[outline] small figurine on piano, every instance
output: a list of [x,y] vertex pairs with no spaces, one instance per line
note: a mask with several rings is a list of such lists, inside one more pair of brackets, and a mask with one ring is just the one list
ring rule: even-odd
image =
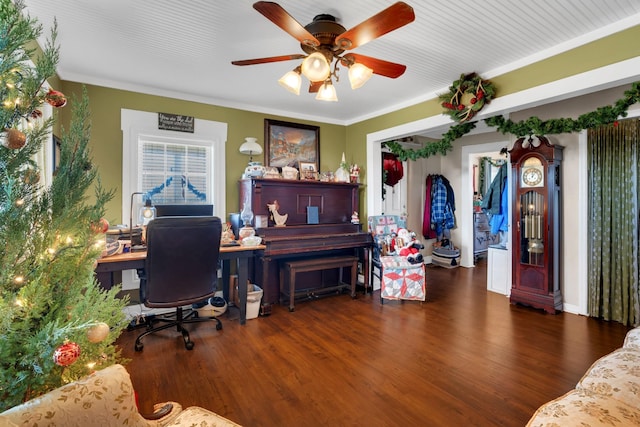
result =
[[351,217],[351,223],[354,224],[358,224],[360,223],[358,211],[354,211]]
[[267,206],[272,218],[276,225],[276,227],[282,227],[286,225],[287,217],[288,219],[288,214],[280,214],[278,211],[280,207],[277,200],[273,200],[275,201],[271,204],[268,203]]
[[353,183],[359,183],[359,179],[360,169],[357,164],[355,164],[350,166],[350,182]]

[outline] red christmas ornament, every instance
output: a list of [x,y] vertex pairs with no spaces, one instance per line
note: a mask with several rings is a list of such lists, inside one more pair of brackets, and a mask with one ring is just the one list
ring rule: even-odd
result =
[[103,218],[101,218],[97,223],[93,223],[91,226],[92,231],[97,234],[102,233],[106,233],[108,230],[110,225],[107,219]]
[[47,102],[54,107],[59,108],[66,106],[67,101],[66,97],[62,92],[50,89],[45,97],[46,102]]
[[71,342],[65,342],[59,347],[54,351],[53,357],[54,363],[60,366],[68,366],[72,364],[79,358],[80,354],[80,347],[77,343]]

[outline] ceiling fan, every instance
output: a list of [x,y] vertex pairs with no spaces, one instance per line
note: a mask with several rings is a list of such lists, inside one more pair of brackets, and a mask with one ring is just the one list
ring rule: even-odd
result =
[[[301,59],[302,63],[293,70],[288,72],[279,80],[280,84],[298,96],[301,84],[301,74],[309,79],[309,92],[317,93],[316,99],[331,101],[338,101],[332,82],[332,76],[338,81],[338,63],[349,69],[349,79],[353,89],[360,87],[374,74],[396,79],[405,72],[407,66],[383,60],[346,51],[356,48],[415,20],[414,10],[404,2],[396,3],[348,30],[336,21],[334,16],[327,14],[316,15],[312,22],[303,26],[291,16],[288,12],[275,2],[260,1],[253,4],[254,9],[299,41],[304,54],[294,54],[245,60],[232,61],[233,65],[242,66]],[[330,66],[334,63],[332,71]]]

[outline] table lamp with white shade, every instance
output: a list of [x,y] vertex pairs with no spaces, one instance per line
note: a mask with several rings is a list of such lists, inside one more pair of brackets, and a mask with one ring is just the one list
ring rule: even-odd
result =
[[243,154],[250,155],[250,160],[248,165],[245,169],[244,173],[243,178],[256,177],[262,177],[265,172],[265,167],[258,161],[253,161],[253,154],[257,155],[262,154],[263,150],[261,146],[257,142],[257,138],[253,137],[245,137],[245,142],[240,146],[239,151]]

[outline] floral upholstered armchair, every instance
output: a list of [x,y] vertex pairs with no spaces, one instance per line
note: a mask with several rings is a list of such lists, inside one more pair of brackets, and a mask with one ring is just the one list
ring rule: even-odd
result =
[[379,216],[369,216],[368,221],[368,229],[373,239],[373,247],[371,260],[370,283],[374,284],[374,277],[378,277],[380,281],[380,292],[381,304],[386,299],[416,300],[425,301],[426,295],[425,267],[420,254],[417,258],[414,251],[406,252],[402,250],[413,244],[407,236],[406,217],[397,215],[383,215]]
[[6,411],[0,414],[0,427],[31,426],[49,426],[72,427],[104,426],[155,427],[183,426],[216,427],[231,427],[239,425],[223,417],[200,407],[191,407],[184,409],[177,403],[171,402],[155,405],[155,415],[145,418],[138,412],[133,387],[128,373],[122,365],[112,365],[77,381],[68,384]]
[[541,406],[529,421],[526,427],[547,427],[622,426],[640,425],[640,326],[628,331],[622,347],[602,357],[592,364],[573,390]]

